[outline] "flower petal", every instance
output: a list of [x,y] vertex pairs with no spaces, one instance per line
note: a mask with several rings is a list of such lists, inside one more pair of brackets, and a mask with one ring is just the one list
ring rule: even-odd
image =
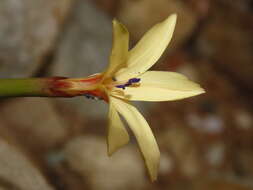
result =
[[126,64],[128,51],[129,45],[129,33],[125,26],[117,21],[115,18],[113,21],[113,36],[112,49],[110,57],[110,62],[108,67],[104,75],[104,79],[105,78],[114,74],[115,72]]
[[116,87],[111,94],[118,97],[129,100],[150,101],[168,101],[181,99],[201,94],[205,92],[198,84],[193,82],[189,80],[184,76],[180,74],[172,72],[154,71],[149,71],[140,76],[141,81],[140,82],[140,86],[132,87],[128,87],[124,90],[119,91]]
[[109,157],[111,155],[124,145],[128,143],[129,141],[129,136],[127,131],[124,126],[124,125],[121,120],[118,113],[112,103],[110,103],[109,106],[109,116],[108,135],[107,139],[108,149],[108,153]]
[[113,98],[111,98],[112,102],[112,103],[120,114],[125,118],[131,129],[136,137],[141,152],[144,158],[146,166],[147,166],[152,182],[153,181],[157,178],[157,173],[159,164],[160,154],[158,146],[151,130],[146,120],[145,119],[139,112],[135,107],[119,99]]
[[153,66],[160,57],[168,45],[172,37],[174,30],[176,22],[176,18],[177,18],[176,14],[170,15],[167,19],[151,28],[143,37],[137,44],[129,53],[128,56],[127,67],[120,70],[115,74],[116,79],[120,81],[123,81],[137,76],[148,70],[151,66]]
[[173,90],[187,91],[198,90],[200,89],[200,85],[191,81],[185,76],[179,73],[174,72],[158,71],[148,71],[141,75],[140,77],[141,81],[139,81],[143,84],[151,86],[155,86],[161,88],[165,88]]

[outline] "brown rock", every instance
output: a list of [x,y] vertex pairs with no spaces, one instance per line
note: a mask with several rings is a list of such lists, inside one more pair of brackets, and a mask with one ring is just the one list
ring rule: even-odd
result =
[[217,70],[218,70],[229,76],[237,86],[240,85],[240,87],[245,88],[245,87],[252,90],[252,86],[251,82],[253,79],[253,68],[252,64],[253,60],[252,35],[252,16],[240,10],[240,5],[236,6],[234,1],[230,3],[234,5],[230,7],[228,2],[214,4],[210,17],[198,39],[198,49],[201,55],[213,59],[213,63]]
[[100,8],[107,13],[108,13],[112,16],[115,16],[115,13],[118,7],[118,4],[121,2],[117,0],[94,0],[94,1],[98,6]]
[[0,174],[0,189],[11,190],[9,189],[22,190],[52,190],[53,188],[49,185],[41,174],[39,170],[32,164],[30,160],[29,160],[17,149],[13,146],[7,142],[1,139],[0,140],[0,169],[1,167]]
[[121,6],[120,6],[118,14],[119,20],[125,24],[129,30],[131,34],[131,38],[135,41],[139,40],[144,33],[155,24],[161,21],[171,14],[176,12],[178,15],[178,21],[176,26],[176,30],[173,38],[172,43],[169,47],[177,47],[188,39],[189,36],[193,31],[196,25],[197,19],[195,13],[188,7],[186,3],[176,0],[155,0],[157,1],[152,0],[138,1],[126,0],[122,0]]
[[196,176],[200,173],[201,167],[200,162],[198,154],[198,148],[194,142],[191,138],[191,134],[189,134],[188,130],[178,127],[170,127],[170,129],[163,133],[158,140],[160,141],[160,145],[170,152],[172,157],[176,160],[177,166],[179,170],[182,175],[191,178]]
[[2,0],[0,3],[0,63],[0,77],[24,77],[31,76],[41,66],[43,59],[49,52],[52,48],[58,34],[60,25],[66,16],[68,10],[72,1],[70,0],[35,0]]
[[234,181],[225,179],[202,179],[200,180],[196,180],[196,181],[193,186],[195,190],[204,190],[202,189],[209,190],[244,190],[250,190],[253,188],[250,186],[249,185]]
[[145,182],[145,173],[144,173],[142,160],[140,159],[136,149],[131,146],[126,147],[113,155],[114,156],[108,157],[107,153],[105,140],[94,136],[83,136],[74,139],[67,144],[64,151],[67,161],[72,171],[74,171],[83,177],[87,182],[92,189],[101,190],[107,190],[115,189],[119,190],[136,189],[143,189]]
[[19,140],[21,144],[23,144],[27,147],[33,148],[35,150],[42,148],[47,148],[55,146],[59,142],[63,141],[67,134],[67,129],[63,119],[58,115],[52,104],[48,99],[36,98],[23,98],[21,99],[16,99],[12,101],[5,102],[4,106],[2,105],[0,110],[1,120],[5,122],[6,126],[0,126],[3,128],[8,128],[9,133],[10,133]]

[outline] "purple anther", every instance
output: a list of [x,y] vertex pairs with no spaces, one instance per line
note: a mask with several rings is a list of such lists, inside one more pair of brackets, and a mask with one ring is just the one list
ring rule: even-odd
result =
[[138,78],[132,78],[128,80],[128,82],[122,85],[118,85],[115,87],[120,88],[124,89],[123,90],[127,87],[132,85],[133,83],[137,83],[142,79]]
[[137,83],[142,79],[138,78],[132,78],[128,80],[128,83],[132,84],[133,83]]
[[124,90],[126,86],[125,84],[123,85],[118,85],[115,87],[119,88],[122,88]]
[[128,82],[125,84],[125,87],[130,86],[133,84]]

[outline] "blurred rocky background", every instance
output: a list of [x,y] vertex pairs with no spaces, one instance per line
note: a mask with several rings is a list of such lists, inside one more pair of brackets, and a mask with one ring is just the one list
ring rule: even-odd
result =
[[44,77],[53,75],[79,77],[103,71],[108,62],[111,45],[111,20],[115,17],[128,27],[131,37],[131,45],[135,44],[152,25],[162,20],[172,13],[178,13],[178,21],[172,42],[154,69],[180,72],[202,85],[207,93],[203,95],[175,102],[148,103],[137,104],[141,111],[151,125],[161,150],[161,160],[158,180],[154,184],[149,181],[134,138],[131,143],[111,157],[107,157],[106,144],[107,105],[102,102],[87,100],[83,97],[70,99],[22,98],[0,100],[0,190],[122,190],[157,190],[161,189],[178,190],[248,190],[253,189],[253,76],[253,1],[247,0],[95,0],[0,0],[0,77]]

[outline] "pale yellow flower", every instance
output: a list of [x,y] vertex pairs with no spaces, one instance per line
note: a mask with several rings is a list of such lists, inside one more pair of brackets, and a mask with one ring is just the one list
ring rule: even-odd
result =
[[[87,96],[99,97],[109,103],[109,117],[108,136],[107,140],[108,144],[108,154],[110,155],[124,145],[129,142],[129,135],[123,124],[119,115],[121,115],[126,121],[136,138],[152,181],[156,179],[159,163],[160,154],[159,149],[153,134],[147,122],[135,107],[129,103],[129,100],[138,101],[168,101],[182,99],[204,93],[204,90],[197,84],[189,80],[184,76],[180,74],[172,72],[156,71],[147,71],[160,57],[168,45],[172,37],[176,22],[177,17],[174,13],[162,22],[157,24],[149,30],[137,44],[134,48],[129,51],[129,34],[126,28],[116,20],[113,21],[113,42],[109,65],[105,72],[91,76],[84,80],[87,86],[87,82],[96,83],[95,85],[91,85],[90,91],[84,92]],[[83,84],[78,82],[73,89],[82,89]]]
[[[137,44],[134,48],[128,52],[129,34],[126,28],[114,19],[113,24],[113,44],[110,59],[110,63],[106,71],[102,75],[101,89],[102,87],[108,96],[109,112],[108,143],[108,153],[110,155],[129,141],[129,136],[119,116],[119,113],[125,119],[136,138],[150,175],[152,181],[156,179],[159,163],[160,154],[158,146],[150,128],[147,122],[135,107],[128,102],[129,100],[152,101],[168,101],[182,99],[204,93],[204,90],[197,84],[189,80],[184,76],[180,74],[172,72],[156,71],[147,71],[160,57],[168,45],[172,37],[174,30],[177,16],[174,13],[161,23],[157,24],[149,30]],[[128,81],[132,79],[133,83]]]

